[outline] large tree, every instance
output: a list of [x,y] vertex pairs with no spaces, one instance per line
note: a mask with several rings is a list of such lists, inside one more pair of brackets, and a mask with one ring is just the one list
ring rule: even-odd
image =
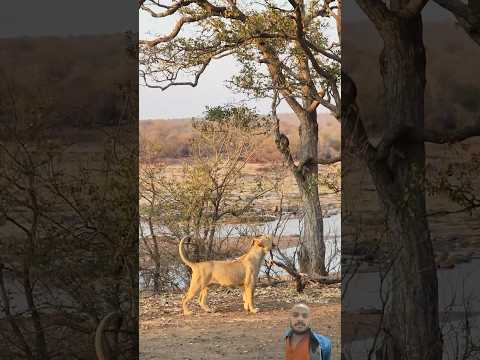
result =
[[[342,74],[342,130],[344,138],[363,156],[369,169],[385,211],[391,267],[389,274],[390,284],[384,324],[384,342],[381,351],[383,359],[394,360],[406,359],[430,360],[442,358],[443,347],[438,310],[438,288],[434,255],[426,209],[425,193],[425,142],[444,143],[457,142],[480,134],[480,126],[471,126],[451,132],[438,132],[425,128],[424,100],[425,88],[426,60],[421,11],[429,0],[391,0],[388,4],[375,0],[355,0],[375,26],[383,41],[383,49],[379,58],[384,94],[383,125],[384,135],[380,142],[374,146],[365,129],[356,100],[357,88],[348,74]],[[459,7],[460,1],[437,0],[438,3],[455,3]],[[472,19],[463,12],[457,18]]]
[[[340,117],[339,70],[340,59],[339,44],[326,36],[329,27],[336,24],[338,35],[341,29],[340,13],[341,1],[267,0],[254,1],[218,0],[182,0],[161,2],[149,0],[140,2],[141,9],[160,21],[173,20],[174,25],[169,33],[140,41],[140,75],[146,85],[164,90],[176,85],[196,86],[207,68],[219,59],[230,56],[235,58],[241,69],[231,80],[231,86],[257,98],[271,98],[273,102],[274,134],[278,148],[295,177],[302,198],[304,217],[303,239],[300,254],[300,271],[311,274],[325,274],[325,247],[323,239],[323,220],[318,188],[318,164],[322,162],[318,153],[318,138],[317,107],[323,106],[332,112],[336,117]],[[299,120],[300,141],[298,159],[294,159],[287,136],[281,133],[275,112],[276,107],[281,100],[285,100]]]

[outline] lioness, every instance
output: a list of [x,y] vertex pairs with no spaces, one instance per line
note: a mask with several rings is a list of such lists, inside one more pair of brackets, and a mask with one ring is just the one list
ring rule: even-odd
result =
[[192,269],[192,276],[189,289],[182,301],[183,311],[186,316],[192,313],[188,308],[188,303],[191,299],[200,294],[199,299],[199,305],[207,312],[211,311],[206,302],[208,287],[213,284],[217,284],[228,287],[238,287],[243,286],[243,293],[244,309],[248,312],[257,313],[258,309],[254,307],[253,300],[256,283],[258,274],[265,255],[272,249],[272,237],[267,235],[252,239],[251,246],[248,252],[239,258],[234,260],[218,261],[208,261],[195,263],[188,260],[185,255],[183,249],[183,243],[188,238],[183,238],[179,245],[179,253],[183,262]]

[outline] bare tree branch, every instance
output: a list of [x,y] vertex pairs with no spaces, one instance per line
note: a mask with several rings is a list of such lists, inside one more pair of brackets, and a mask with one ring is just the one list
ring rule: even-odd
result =
[[142,45],[145,45],[150,48],[152,48],[161,43],[164,43],[172,40],[178,35],[182,28],[185,24],[190,23],[197,22],[206,19],[211,16],[208,14],[203,14],[205,15],[191,16],[187,17],[183,17],[179,19],[171,32],[167,35],[155,38],[154,40],[141,40],[138,42]]
[[268,60],[267,65],[270,74],[274,85],[280,92],[292,109],[297,115],[303,114],[305,110],[295,98],[292,94],[288,89],[286,85],[286,80],[284,75],[281,70],[282,65],[280,60],[266,43],[263,39],[257,39],[256,42],[260,51],[261,51],[264,57]]
[[454,143],[460,142],[470,138],[480,136],[480,118],[477,124],[471,126],[467,126],[461,129],[454,131],[447,132],[443,132],[425,129],[423,139],[426,142],[435,143],[437,144]]
[[382,29],[384,20],[390,18],[392,14],[386,6],[384,2],[377,0],[356,0],[357,3],[364,12],[372,21],[378,29]]
[[173,3],[172,5],[168,6],[160,6],[167,9],[166,10],[160,13],[158,13],[154,11],[149,7],[145,5],[144,6],[145,0],[139,0],[139,4],[141,9],[147,12],[153,17],[160,18],[168,16],[173,14],[182,7],[188,6],[194,2],[193,0],[180,0]]
[[457,143],[473,137],[480,136],[480,119],[479,123],[471,126],[467,126],[461,129],[454,131],[438,131],[431,129],[426,129],[422,130],[406,125],[399,125],[396,127],[389,130],[384,136],[376,148],[376,156],[377,160],[383,160],[387,158],[392,147],[396,143],[400,141],[404,141],[413,143],[417,142],[426,142],[438,144]]
[[339,162],[341,162],[341,156],[337,156],[329,159],[328,158],[322,159],[318,159],[318,164],[323,165],[330,165],[335,164]]
[[193,81],[171,81],[164,85],[154,85],[149,83],[147,79],[147,73],[143,71],[140,71],[140,74],[144,81],[145,86],[152,88],[158,88],[162,90],[162,91],[167,89],[172,86],[186,86],[197,87],[198,83],[201,76],[207,68],[211,61],[214,56],[212,56],[203,63],[200,68],[196,73]]
[[[295,11],[296,33],[296,39],[307,56],[315,70],[320,76],[326,79],[334,95],[336,106],[327,101],[324,100],[322,96],[317,97],[312,105],[308,110],[312,111],[316,109],[317,106],[321,104],[339,116],[339,111],[340,95],[337,86],[337,79],[320,66],[317,60],[313,54],[306,41],[305,31],[304,30],[302,10],[299,3],[294,0],[289,0],[290,3]],[[315,88],[315,93],[319,93],[316,90]],[[311,86],[314,87],[313,83]]]
[[334,53],[328,51],[317,46],[307,39],[305,39],[305,41],[309,48],[310,48],[316,53],[318,53],[330,59],[339,63],[341,63],[341,57]]
[[434,0],[437,4],[449,11],[457,17],[463,18],[466,19],[469,17],[468,5],[464,2],[460,0]]
[[434,0],[437,4],[449,11],[454,15],[457,20],[459,24],[471,38],[473,40],[480,46],[480,6],[479,1],[471,0],[466,3],[460,0]]

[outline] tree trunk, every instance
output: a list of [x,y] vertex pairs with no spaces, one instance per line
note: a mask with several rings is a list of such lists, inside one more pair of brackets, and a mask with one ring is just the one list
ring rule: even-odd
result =
[[300,142],[299,166],[295,176],[301,195],[303,210],[303,231],[299,257],[300,271],[311,275],[326,275],[325,262],[325,246],[323,236],[323,219],[318,190],[318,127],[316,111],[306,113],[300,120],[300,126],[299,130]]
[[155,294],[159,294],[160,293],[161,281],[161,270],[160,261],[158,257],[156,260],[155,258],[155,267],[153,277],[153,282],[154,292]]
[[33,355],[29,345],[28,344],[21,329],[15,320],[15,318],[11,313],[10,298],[5,284],[4,275],[4,265],[0,262],[0,293],[3,309],[4,314],[5,312],[5,317],[9,324],[12,329],[13,333],[21,348],[24,353],[25,358],[29,360],[33,359]]
[[24,264],[23,275],[23,288],[25,293],[25,297],[32,321],[34,330],[35,342],[35,351],[32,359],[39,360],[47,360],[50,358],[48,354],[44,330],[40,316],[36,305],[34,300],[33,287],[31,283],[30,277],[31,273],[30,268]]
[[[434,255],[426,213],[424,181],[425,175],[425,146],[423,142],[411,142],[404,136],[393,143],[382,170],[370,160],[369,166],[386,213],[388,232],[391,267],[388,277],[389,283],[389,292],[385,312],[385,337],[382,351],[384,360],[442,360],[442,339],[439,325],[438,304],[438,288]],[[389,23],[382,32],[385,46],[381,56],[381,69],[385,90],[386,118],[390,127],[387,131],[403,125],[413,128],[422,134],[424,127],[425,54],[421,16],[408,20],[399,18]]]

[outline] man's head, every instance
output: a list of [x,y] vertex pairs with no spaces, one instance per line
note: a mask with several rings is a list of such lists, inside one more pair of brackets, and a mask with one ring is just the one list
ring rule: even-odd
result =
[[309,330],[310,322],[310,308],[306,305],[302,303],[294,305],[291,310],[290,322],[290,326],[293,332],[297,334],[302,334]]

